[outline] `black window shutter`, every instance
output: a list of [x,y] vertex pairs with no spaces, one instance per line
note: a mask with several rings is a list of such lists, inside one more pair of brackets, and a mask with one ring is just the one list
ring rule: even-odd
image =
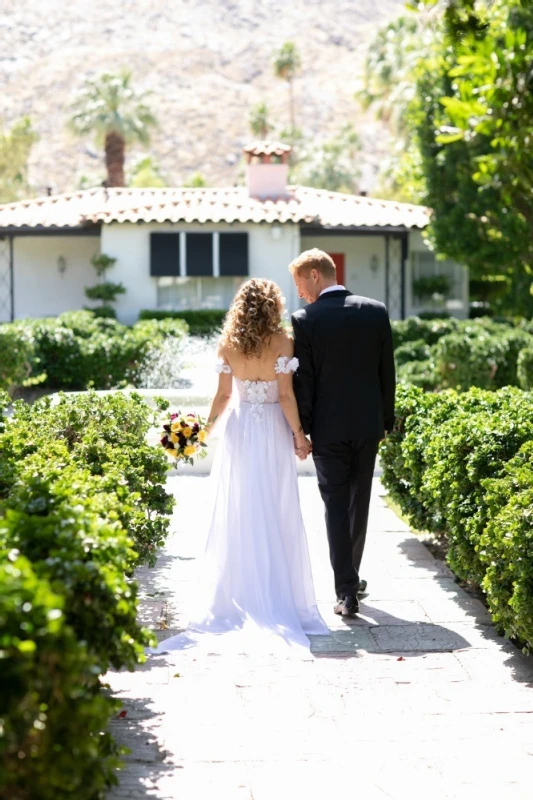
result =
[[213,242],[211,233],[186,233],[186,265],[187,276],[213,276]]
[[175,233],[151,233],[150,242],[150,276],[179,276],[180,255],[179,234]]
[[248,245],[248,233],[220,233],[219,237],[220,245],[220,276],[247,276],[249,272]]

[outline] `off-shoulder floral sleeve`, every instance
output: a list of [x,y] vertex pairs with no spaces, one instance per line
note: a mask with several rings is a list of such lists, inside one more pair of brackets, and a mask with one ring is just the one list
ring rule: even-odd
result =
[[217,357],[215,364],[215,370],[218,374],[222,373],[231,374],[232,370],[229,364],[227,364],[221,357]]
[[298,369],[299,363],[298,359],[294,356],[291,360],[286,356],[280,356],[277,360],[274,368],[276,373],[278,374],[282,373],[287,374],[294,372]]

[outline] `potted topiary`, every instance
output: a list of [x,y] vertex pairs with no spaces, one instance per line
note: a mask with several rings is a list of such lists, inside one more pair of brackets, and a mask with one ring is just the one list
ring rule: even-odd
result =
[[85,288],[85,294],[88,299],[94,301],[100,301],[101,305],[94,308],[84,307],[92,311],[98,316],[105,317],[115,317],[116,313],[114,308],[111,304],[115,302],[118,295],[126,293],[126,289],[123,284],[113,282],[106,280],[106,272],[115,264],[117,259],[103,254],[97,254],[92,257],[91,263],[95,270],[100,281],[97,285]]
[[451,289],[451,282],[449,277],[445,275],[434,275],[432,276],[423,276],[413,280],[412,288],[414,297],[422,304],[426,301],[431,301],[431,306],[434,308],[442,307],[446,298],[449,296]]

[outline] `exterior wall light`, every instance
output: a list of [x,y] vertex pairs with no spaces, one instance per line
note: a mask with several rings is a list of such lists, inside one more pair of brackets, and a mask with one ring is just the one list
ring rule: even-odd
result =
[[58,257],[57,263],[57,267],[58,271],[62,277],[63,277],[67,267],[67,263],[65,257],[61,255],[61,256]]

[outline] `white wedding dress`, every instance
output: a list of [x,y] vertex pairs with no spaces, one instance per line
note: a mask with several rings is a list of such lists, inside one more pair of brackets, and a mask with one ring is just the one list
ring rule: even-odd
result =
[[[317,609],[306,537],[300,506],[292,433],[279,404],[277,381],[243,381],[233,378],[238,394],[238,404],[229,415],[224,433],[215,457],[211,478],[213,512],[205,552],[197,567],[197,596],[193,604],[187,631],[160,642],[156,653],[170,652],[196,646],[214,654],[278,655],[310,658],[310,644],[307,634],[325,634],[329,632]],[[276,372],[293,373],[298,365],[298,360],[280,356],[275,367]],[[231,373],[231,368],[219,358],[216,371]]]

